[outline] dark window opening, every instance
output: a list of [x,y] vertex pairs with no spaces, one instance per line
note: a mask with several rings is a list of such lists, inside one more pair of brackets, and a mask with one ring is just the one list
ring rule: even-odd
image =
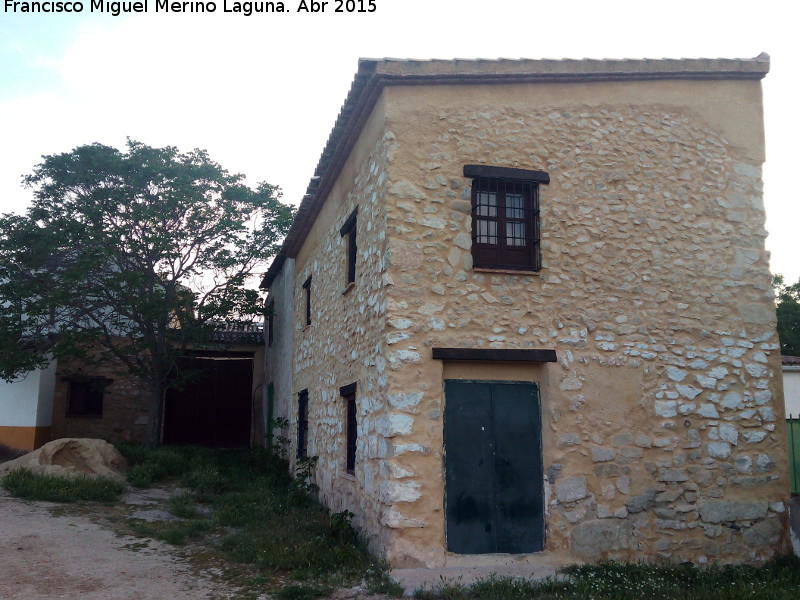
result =
[[311,324],[311,288],[312,278],[313,277],[309,276],[302,286],[305,292],[305,324],[306,326]]
[[347,286],[355,281],[356,271],[357,244],[356,239],[357,207],[348,218],[340,230],[340,236],[347,237],[346,282]]
[[296,455],[298,459],[307,458],[308,428],[308,389],[299,392],[298,397],[298,412],[297,435],[297,451]]
[[274,301],[270,301],[266,307],[267,327],[267,343],[268,347],[272,347],[273,343],[274,317],[275,311]]
[[83,378],[81,379],[68,380],[67,417],[102,417],[103,413],[103,406],[104,388],[112,381],[102,378]]
[[473,177],[472,194],[472,250],[474,267],[538,271],[541,267],[538,184],[549,182],[549,176],[542,172],[508,168],[467,165],[464,169],[465,176]]
[[356,396],[356,384],[354,383],[341,387],[340,392],[346,404],[346,472],[351,475],[355,475],[355,464],[357,440]]

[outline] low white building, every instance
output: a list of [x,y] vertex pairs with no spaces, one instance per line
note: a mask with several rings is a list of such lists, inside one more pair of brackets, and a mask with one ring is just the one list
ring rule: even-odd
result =
[[788,356],[782,356],[782,369],[786,417],[800,418],[800,357]]
[[0,380],[0,444],[18,450],[30,451],[49,441],[52,422],[53,402],[56,379],[56,361],[53,361],[46,369],[33,371],[11,383]]

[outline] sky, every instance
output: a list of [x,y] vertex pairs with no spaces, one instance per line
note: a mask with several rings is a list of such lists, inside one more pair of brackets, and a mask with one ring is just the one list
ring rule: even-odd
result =
[[[231,172],[245,173],[251,185],[263,180],[281,186],[285,201],[296,205],[300,201],[355,74],[359,57],[432,58],[752,58],[765,51],[771,55],[771,73],[763,80],[767,159],[763,173],[772,271],[796,282],[800,277],[800,261],[797,256],[800,216],[793,176],[800,133],[797,105],[800,41],[794,25],[799,21],[789,2],[761,1],[676,0],[669,2],[563,0],[547,3],[530,0],[373,0],[374,11],[362,13],[333,12],[340,3],[346,9],[348,0],[328,0],[322,12],[296,12],[303,0],[284,1],[285,13],[224,12],[235,7],[235,0],[217,0],[214,13],[156,12],[156,0],[148,0],[147,12],[118,15],[90,11],[91,0],[85,0],[82,13],[34,13],[0,11],[0,212],[24,212],[31,195],[19,182],[44,155],[65,152],[85,143],[97,142],[122,148],[127,137],[155,146],[173,145],[182,150],[201,148]],[[370,9],[370,0],[349,0],[351,6]]]

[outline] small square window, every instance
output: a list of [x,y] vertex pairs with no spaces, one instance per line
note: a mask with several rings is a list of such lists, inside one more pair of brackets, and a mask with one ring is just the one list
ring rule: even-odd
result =
[[97,377],[91,378],[69,379],[68,384],[67,409],[66,414],[67,417],[102,417],[103,413],[103,407],[104,389],[112,381],[102,378]]
[[474,267],[535,271],[541,268],[539,210],[539,183],[549,183],[549,176],[543,172],[511,168],[476,165],[465,165],[463,175],[473,178],[472,191],[472,247],[473,263]]
[[355,282],[356,270],[357,248],[356,236],[357,214],[357,207],[348,218],[340,230],[340,235],[346,238],[346,285]]

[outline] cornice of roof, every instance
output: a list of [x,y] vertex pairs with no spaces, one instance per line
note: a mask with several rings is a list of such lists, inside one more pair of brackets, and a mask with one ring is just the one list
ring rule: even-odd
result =
[[359,133],[384,88],[390,85],[436,85],[538,83],[578,83],[595,81],[692,79],[697,80],[760,80],[769,72],[770,55],[763,53],[756,57],[748,59],[549,59],[491,59],[417,60],[388,58],[378,59],[363,58],[359,60],[357,73],[302,200],[293,223],[281,249],[262,280],[261,288],[268,289],[280,271],[286,259],[296,256],[357,139]]

